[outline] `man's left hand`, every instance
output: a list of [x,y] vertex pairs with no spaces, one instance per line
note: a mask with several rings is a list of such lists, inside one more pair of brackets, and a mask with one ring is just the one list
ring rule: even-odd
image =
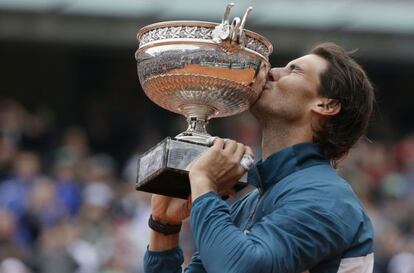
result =
[[189,165],[189,174],[191,185],[192,199],[193,201],[198,197],[208,192],[212,191],[224,195],[231,193],[234,185],[246,171],[240,164],[240,161],[244,154],[253,155],[252,149],[250,147],[232,140],[224,140],[220,138],[215,138],[213,145],[198,158]]

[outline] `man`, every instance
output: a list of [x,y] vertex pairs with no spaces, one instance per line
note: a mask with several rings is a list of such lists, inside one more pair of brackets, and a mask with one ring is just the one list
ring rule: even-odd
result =
[[251,154],[251,149],[243,144],[216,138],[212,147],[191,164],[189,175],[191,183],[191,200],[185,201],[167,197],[154,195],[152,199],[152,217],[149,222],[152,229],[150,237],[149,248],[144,258],[146,272],[181,272],[183,257],[178,244],[179,224],[189,215],[192,200],[191,217],[191,226],[197,250],[190,264],[184,271],[189,273],[276,272],[288,273],[293,272],[373,272],[373,231],[370,221],[349,185],[336,174],[334,167],[336,163],[364,133],[372,111],[374,97],[372,85],[359,65],[341,48],[334,44],[321,44],[312,50],[310,54],[292,61],[286,67],[270,69],[262,94],[251,110],[262,128],[262,147],[263,157],[249,173],[249,182],[258,188],[230,207],[220,198],[245,171],[239,163],[244,153]]

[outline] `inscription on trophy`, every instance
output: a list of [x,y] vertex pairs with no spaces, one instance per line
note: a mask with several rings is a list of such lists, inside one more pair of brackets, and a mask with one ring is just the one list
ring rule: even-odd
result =
[[165,154],[165,143],[161,143],[155,147],[143,156],[140,158],[140,162],[138,174],[138,180],[140,181],[152,175],[153,174],[163,166],[163,161],[165,157],[164,152]]

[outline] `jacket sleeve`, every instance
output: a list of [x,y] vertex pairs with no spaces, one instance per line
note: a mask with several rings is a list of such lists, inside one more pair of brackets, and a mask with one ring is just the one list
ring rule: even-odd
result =
[[158,252],[147,250],[144,256],[144,273],[181,273],[181,265],[184,260],[182,250],[178,247],[171,250],[166,251]]
[[[319,202],[303,198],[303,193],[296,195],[291,193],[290,198],[267,215],[261,219],[247,231],[241,230],[232,223],[228,205],[216,194],[211,192],[201,196],[194,201],[191,214],[191,224],[195,243],[207,272],[247,273],[294,272],[301,272],[310,268],[322,260],[337,255],[349,246],[358,227],[353,225],[326,211]],[[304,196],[308,196],[315,193],[309,192]]]
[[193,255],[191,261],[188,266],[184,271],[184,273],[207,273],[205,270],[199,255],[199,253],[197,250]]
[[[171,250],[160,252],[156,252],[147,250],[144,257],[144,273],[181,273],[182,271],[181,266],[184,260],[183,255],[181,248],[177,247],[177,248]],[[184,273],[206,273],[206,272],[200,259],[198,252],[195,252],[193,256],[191,261],[188,266],[184,271]]]

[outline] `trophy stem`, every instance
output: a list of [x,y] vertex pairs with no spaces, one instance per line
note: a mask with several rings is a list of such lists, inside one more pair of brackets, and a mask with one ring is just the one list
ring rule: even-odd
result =
[[186,131],[187,132],[204,134],[208,134],[206,128],[206,126],[208,122],[207,120],[196,118],[198,117],[188,117],[187,120],[189,126],[188,127]]
[[209,140],[212,136],[207,133],[206,126],[208,122],[207,119],[202,119],[195,116],[190,116],[187,118],[188,126],[187,130],[174,137],[179,140],[189,141],[195,143],[203,144],[205,145],[209,144]]

